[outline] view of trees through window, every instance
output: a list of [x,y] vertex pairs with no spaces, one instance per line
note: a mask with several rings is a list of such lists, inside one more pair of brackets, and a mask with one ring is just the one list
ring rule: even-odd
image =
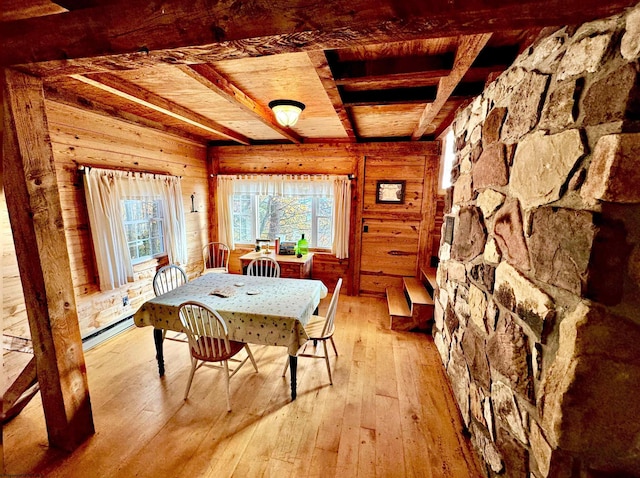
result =
[[274,240],[277,236],[282,241],[298,241],[303,233],[309,243],[310,247],[325,248],[331,248],[333,219],[333,199],[311,196],[286,197],[245,194],[235,194],[233,200],[233,217],[234,239],[235,243],[254,243],[257,238]]
[[148,259],[164,253],[162,202],[158,199],[126,199],[122,201],[123,222],[129,250],[132,262],[138,262],[142,260]]

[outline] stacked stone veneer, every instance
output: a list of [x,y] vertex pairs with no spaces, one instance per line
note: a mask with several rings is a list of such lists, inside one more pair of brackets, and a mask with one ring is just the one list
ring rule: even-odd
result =
[[626,14],[559,31],[538,41],[453,121],[457,154],[452,206],[446,213],[456,218],[452,243],[441,243],[434,337],[472,441],[486,463],[487,475],[500,474],[510,477],[567,477],[640,476],[640,80],[638,61],[640,50],[640,7]]

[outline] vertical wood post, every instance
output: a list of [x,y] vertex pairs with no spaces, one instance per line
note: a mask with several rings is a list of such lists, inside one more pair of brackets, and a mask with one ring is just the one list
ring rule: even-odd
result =
[[[4,316],[2,312],[4,307],[3,282],[3,274],[0,272],[0,393],[0,414],[4,409],[3,396],[5,388],[6,379],[4,365],[4,355],[3,344],[4,326],[3,322]],[[3,181],[3,149],[0,143],[0,208],[5,204]],[[0,475],[5,475],[4,460],[3,435],[3,423],[0,423]],[[0,138],[4,138],[4,107],[0,111]],[[0,267],[4,251],[4,242],[0,236]],[[3,91],[0,87],[0,97],[4,99]]]
[[420,278],[420,268],[429,268],[431,256],[439,251],[432,251],[433,233],[437,202],[437,196],[439,176],[439,162],[440,156],[436,156],[435,154],[427,153],[425,157],[425,161],[423,181],[423,195],[421,207],[422,216],[419,240],[418,259],[416,263],[416,276]]
[[6,68],[3,75],[4,100],[3,181],[34,350],[38,377],[50,445],[70,451],[74,449],[94,432],[94,427],[69,259],[54,161],[46,115],[42,80]]
[[357,179],[356,186],[352,200],[352,207],[351,216],[353,219],[351,225],[351,230],[350,235],[352,239],[353,246],[350,250],[349,268],[351,273],[351,283],[349,295],[353,295],[358,296],[360,289],[360,274],[361,264],[363,224],[362,220],[364,204],[364,193],[366,156],[359,154],[356,164],[356,174]]
[[209,227],[208,242],[220,240],[218,233],[218,215],[217,192],[217,185],[218,163],[217,155],[213,152],[212,148],[208,148],[207,153],[207,162],[208,206],[208,219]]

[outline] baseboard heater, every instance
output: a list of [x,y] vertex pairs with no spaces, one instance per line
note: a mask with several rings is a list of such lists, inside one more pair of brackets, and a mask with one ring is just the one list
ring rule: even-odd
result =
[[133,316],[128,316],[100,329],[94,331],[82,338],[83,346],[83,350],[86,351],[124,331],[134,326]]

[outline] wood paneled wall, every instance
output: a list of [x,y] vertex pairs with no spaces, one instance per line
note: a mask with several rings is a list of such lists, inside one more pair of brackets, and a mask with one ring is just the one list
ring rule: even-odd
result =
[[[437,192],[437,178],[440,155],[440,143],[413,142],[409,143],[369,143],[365,144],[337,143],[236,147],[212,147],[209,154],[212,174],[352,174],[357,177],[353,182],[352,206],[351,251],[349,260],[339,260],[330,254],[318,254],[314,256],[313,277],[322,280],[331,288],[340,276],[345,280],[345,289],[352,293],[383,295],[386,287],[400,284],[402,276],[415,276],[421,265],[429,265],[431,254],[438,254],[433,250]],[[376,184],[379,179],[406,180],[405,203],[400,205],[377,204],[375,200]],[[237,249],[231,256],[230,270],[240,272],[238,257],[248,249]],[[216,225],[212,224],[212,236],[216,236]],[[363,232],[365,225],[369,232]]]
[[[183,203],[185,207],[189,261],[185,268],[192,278],[202,269],[202,248],[208,239],[208,190],[205,146],[185,139],[47,100],[46,106],[62,204],[66,237],[70,258],[81,332],[84,336],[117,320],[132,315],[143,301],[153,296],[151,281],[161,261],[151,260],[134,267],[135,280],[117,290],[106,292],[99,292],[82,178],[78,165],[156,172],[182,176]],[[6,246],[2,262],[3,270],[5,332],[28,337],[28,326],[14,251]],[[12,245],[5,207],[0,217],[3,239]],[[191,196],[194,192],[197,213],[191,213]],[[122,305],[124,296],[129,296],[129,306]]]
[[[369,153],[365,158],[364,171],[365,178],[362,203],[361,256],[359,273],[361,294],[384,295],[386,287],[402,288],[402,276],[417,276],[420,267],[429,264],[431,255],[438,252],[432,250],[437,198],[437,180],[439,160],[439,143],[432,143],[427,146],[413,143],[403,149],[382,150]],[[377,184],[379,180],[392,180],[405,181],[404,204],[376,203]]]

